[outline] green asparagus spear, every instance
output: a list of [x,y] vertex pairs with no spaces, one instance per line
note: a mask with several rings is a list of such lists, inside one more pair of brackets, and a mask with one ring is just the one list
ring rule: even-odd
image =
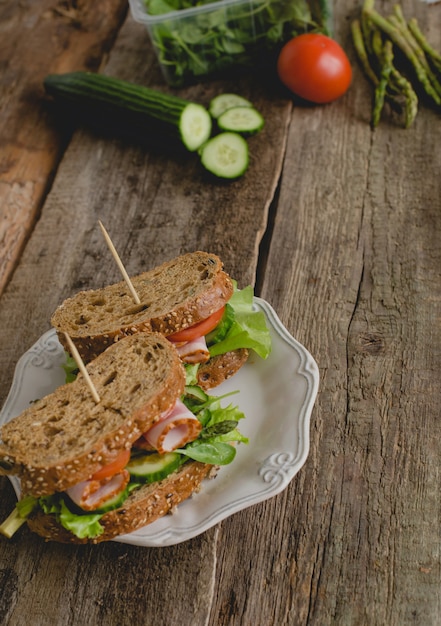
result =
[[407,41],[400,31],[388,20],[384,18],[373,9],[369,9],[366,13],[371,21],[391,39],[393,43],[399,47],[406,56],[412,65],[415,71],[417,77],[424,89],[426,93],[437,105],[441,105],[441,96],[432,85],[424,68]]
[[400,5],[394,5],[394,16],[389,18],[392,24],[395,25],[407,42],[421,65],[424,69],[430,82],[437,93],[441,96],[441,85],[432,70],[424,53],[424,51],[415,38],[408,26],[401,9]]
[[352,22],[351,27],[352,37],[355,49],[362,66],[366,74],[374,85],[378,85],[379,80],[372,67],[370,62],[365,44],[365,40],[363,36],[360,20],[357,19]]
[[405,103],[404,110],[405,117],[404,118],[404,122],[405,128],[409,128],[415,119],[418,111],[418,97],[411,84],[394,66],[391,73],[391,80],[403,94]]
[[411,18],[408,23],[409,30],[411,31],[415,39],[426,54],[428,58],[432,63],[438,73],[441,74],[441,56],[429,43],[424,35],[421,31],[415,18]]
[[383,52],[383,63],[379,82],[376,88],[375,93],[374,106],[372,116],[372,124],[374,128],[378,125],[384,105],[386,93],[386,89],[389,82],[390,75],[393,67],[393,50],[391,41],[387,40],[384,45]]
[[[390,104],[391,108],[404,114],[404,124],[406,128],[412,124],[418,112],[418,97],[414,86],[420,84],[425,92],[437,105],[441,105],[441,55],[429,43],[421,31],[415,18],[407,22],[399,4],[394,6],[393,14],[386,18],[382,17],[374,8],[374,0],[364,0],[361,16],[352,23],[351,30],[355,50],[365,73],[375,88],[372,121],[374,128],[378,123],[386,101]],[[394,59],[395,53],[399,59],[399,68],[395,66]],[[403,63],[405,58],[408,62],[409,75]]]

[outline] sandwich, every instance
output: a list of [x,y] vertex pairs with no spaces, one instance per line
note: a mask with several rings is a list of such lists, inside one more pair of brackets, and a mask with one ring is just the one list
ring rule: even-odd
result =
[[233,405],[222,407],[220,398],[209,395],[198,386],[189,385],[184,366],[172,343],[159,333],[140,330],[117,340],[88,364],[87,372],[99,397],[94,399],[86,379],[82,373],[47,396],[36,401],[22,413],[0,429],[0,474],[19,476],[23,495],[15,510],[0,527],[0,531],[9,537],[24,523],[45,539],[67,543],[98,543],[135,530],[153,522],[170,511],[200,488],[202,481],[221,465],[229,463],[234,459],[237,443],[248,441],[237,429],[238,421],[245,416]]
[[60,342],[67,348],[64,332],[70,336],[84,362],[89,362],[111,345],[124,337],[138,332],[153,331],[161,333],[173,343],[181,359],[192,371],[195,380],[199,386],[206,390],[214,388],[237,372],[248,359],[250,350],[255,351],[261,358],[266,358],[270,351],[270,338],[263,313],[253,310],[253,291],[250,286],[240,290],[224,270],[220,257],[210,253],[198,251],[185,254],[132,278],[131,281],[140,301],[139,305],[134,303],[133,297],[124,281],[95,290],[81,291],[61,304],[53,314],[51,322],[57,332]]

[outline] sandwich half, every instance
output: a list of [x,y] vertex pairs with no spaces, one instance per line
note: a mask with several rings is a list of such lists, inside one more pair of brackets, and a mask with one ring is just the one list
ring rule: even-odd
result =
[[162,334],[139,331],[116,342],[87,365],[87,370],[99,396],[98,403],[94,400],[86,380],[80,373],[73,382],[61,386],[51,394],[38,400],[0,429],[0,474],[15,474],[20,478],[23,496],[11,518],[1,525],[0,531],[8,536],[26,520],[30,528],[48,540],[76,543],[101,542],[135,530],[158,519],[194,493],[215,466],[231,462],[235,454],[234,442],[246,441],[236,427],[243,414],[233,406],[222,408],[219,399],[209,396],[199,387],[187,385],[185,370],[173,345]]
[[65,331],[69,334],[84,361],[88,362],[123,337],[145,331],[159,332],[173,342],[183,362],[193,366],[193,372],[198,384],[206,390],[215,387],[238,371],[248,358],[249,350],[253,350],[265,359],[270,350],[270,340],[263,314],[253,310],[253,293],[251,287],[238,291],[234,282],[224,270],[221,260],[214,254],[198,251],[183,255],[130,279],[141,303],[136,305],[125,281],[94,290],[82,291],[62,303],[53,314],[51,322],[57,331],[61,343],[65,345]]

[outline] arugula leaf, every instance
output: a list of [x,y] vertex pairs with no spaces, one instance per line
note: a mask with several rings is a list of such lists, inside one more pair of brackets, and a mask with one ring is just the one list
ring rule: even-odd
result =
[[225,465],[232,462],[236,454],[236,449],[231,445],[227,443],[217,442],[210,442],[208,443],[201,443],[196,446],[189,446],[183,449],[177,449],[176,451],[194,460],[205,463],[215,465]]
[[210,411],[211,415],[210,421],[208,422],[207,427],[227,421],[233,422],[237,422],[245,417],[244,413],[236,406],[231,404],[226,407],[220,407],[214,408]]
[[189,407],[203,425],[203,429],[198,438],[183,448],[175,451],[191,459],[214,465],[225,465],[232,462],[236,454],[236,448],[230,444],[234,442],[248,443],[248,438],[241,434],[237,428],[238,421],[245,417],[238,407],[230,404],[226,408],[220,405],[221,397],[212,397],[207,395],[207,400],[198,405],[193,403]]
[[221,442],[226,443],[237,442],[247,444],[249,443],[249,439],[242,434],[238,429],[234,429],[228,433],[218,435],[214,438],[211,438],[207,441],[214,442]]

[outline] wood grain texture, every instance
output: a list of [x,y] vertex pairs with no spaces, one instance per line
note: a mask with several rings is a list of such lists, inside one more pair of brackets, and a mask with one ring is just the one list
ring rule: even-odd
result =
[[[92,624],[182,624],[190,626],[431,625],[441,622],[440,496],[440,425],[439,416],[441,341],[440,211],[441,121],[437,113],[423,106],[413,127],[405,131],[388,115],[374,132],[369,127],[372,91],[356,62],[349,39],[349,23],[359,6],[347,0],[335,6],[336,37],[347,49],[354,67],[354,83],[346,96],[332,105],[314,108],[294,106],[273,89],[248,77],[240,89],[262,109],[268,123],[263,135],[253,138],[252,155],[258,155],[245,178],[230,185],[209,183],[194,160],[104,136],[90,129],[79,129],[72,138],[14,276],[0,300],[0,402],[6,397],[17,357],[49,327],[49,316],[59,302],[79,288],[99,286],[120,277],[96,225],[101,218],[131,274],[196,246],[216,251],[242,286],[258,277],[261,295],[272,304],[291,333],[308,348],[318,362],[321,377],[319,393],[312,417],[310,451],[306,464],[284,492],[273,499],[243,511],[189,542],[168,548],[146,549],[114,543],[92,547],[48,545],[24,529],[10,541],[0,541],[0,623],[17,626],[32,620],[32,626]],[[127,19],[105,69],[109,74],[165,88],[143,29]],[[441,7],[403,0],[404,13],[417,16],[431,43],[440,49]],[[209,82],[186,89],[184,94],[206,104],[215,92],[236,90],[234,83]],[[0,479],[0,515],[7,516],[15,500],[7,479]],[[377,2],[380,11],[389,11],[393,3]]]
[[97,69],[110,48],[126,10],[126,3],[119,0],[108,0],[99,3],[77,2],[27,1],[19,3],[8,0],[0,4],[0,108],[2,112],[0,120],[1,153],[0,160],[0,294],[12,275],[18,257],[36,221],[62,152],[72,129],[69,123],[56,124],[44,103],[43,78],[50,73],[58,73],[79,69]]
[[[269,606],[262,623],[323,624],[436,624],[440,618],[440,473],[440,423],[438,417],[440,346],[439,314],[440,287],[440,119],[434,112],[422,107],[414,127],[404,132],[387,116],[375,132],[369,130],[370,103],[365,96],[366,89],[356,65],[354,83],[349,95],[330,109],[294,110],[282,179],[290,165],[302,158],[309,164],[294,177],[289,188],[282,182],[262,294],[271,301],[290,330],[316,356],[321,374],[321,385],[311,427],[311,450],[308,462],[284,495],[268,503],[268,515],[259,523],[264,529],[283,516],[284,540],[282,567],[271,580],[268,596],[288,587],[273,622]],[[424,29],[439,48],[439,13],[404,2],[405,12],[416,11]],[[226,623],[246,623],[258,610],[250,606],[242,616]],[[338,10],[339,24],[344,24],[344,13]]]
[[[98,226],[98,218],[106,226],[129,274],[140,272],[182,252],[199,248],[208,249],[221,255],[229,272],[243,285],[254,281],[258,249],[282,166],[291,103],[277,95],[266,97],[264,88],[245,80],[242,93],[254,101],[266,117],[266,130],[251,141],[252,154],[263,156],[253,162],[246,177],[229,185],[208,180],[194,155],[173,154],[102,134],[90,128],[80,128],[73,136],[13,278],[2,296],[0,311],[0,334],[4,342],[0,357],[6,375],[1,382],[1,399],[6,397],[17,356],[25,350],[48,328],[51,313],[64,298],[81,288],[94,287],[120,279],[119,271],[112,258]],[[103,623],[116,625],[137,623],[176,624],[205,624],[216,590],[217,528],[192,541],[163,550],[126,547],[111,542],[93,551],[45,544],[24,530],[9,543],[0,542],[0,559],[5,550],[5,577],[11,573],[10,593],[4,601],[3,614],[10,624],[19,624],[30,606],[37,624]],[[105,71],[110,74],[166,89],[152,54],[144,29],[129,18],[122,29]],[[189,88],[184,94],[207,105],[213,95],[234,86],[216,82]],[[13,504],[12,490],[3,479],[0,511],[4,516]],[[16,552],[16,560],[12,566],[11,545]],[[25,584],[29,569],[33,571],[32,580]]]

